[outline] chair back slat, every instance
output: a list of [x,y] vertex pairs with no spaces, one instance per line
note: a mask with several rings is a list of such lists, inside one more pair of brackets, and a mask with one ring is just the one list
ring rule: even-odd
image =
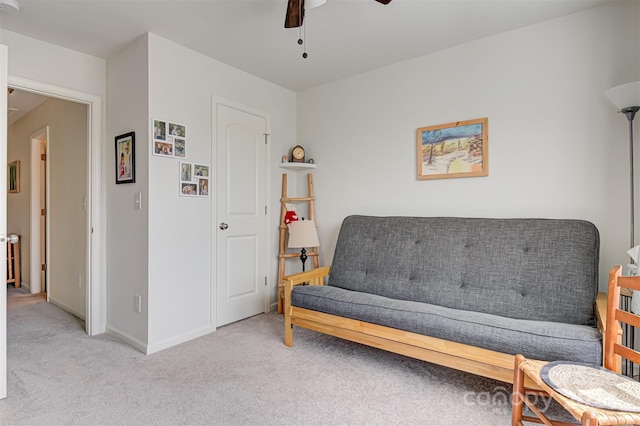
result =
[[623,288],[627,288],[633,290],[640,291],[640,276],[619,276],[618,279],[618,285]]
[[634,327],[640,327],[640,316],[633,313],[627,311],[617,310],[615,314],[615,318],[619,321],[630,325]]
[[622,357],[631,361],[636,364],[640,364],[640,352],[625,346],[616,343],[614,346],[614,352]]
[[[640,316],[634,313],[621,309],[620,304],[620,300],[621,288],[625,288],[640,291],[640,276],[633,276],[625,277],[621,276],[622,266],[616,265],[610,270],[607,300],[607,312],[606,327],[604,339],[604,367],[615,372],[620,373],[623,358],[636,364],[640,364],[640,352],[637,351],[622,344],[622,336],[619,332],[620,329],[633,332],[634,327],[640,327]],[[621,323],[629,325],[633,327],[621,327]]]

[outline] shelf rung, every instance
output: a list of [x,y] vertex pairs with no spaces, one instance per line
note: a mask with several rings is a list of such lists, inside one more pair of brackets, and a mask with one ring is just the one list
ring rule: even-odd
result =
[[291,202],[291,201],[295,202],[299,202],[314,201],[315,199],[315,197],[297,197],[293,198],[281,198],[280,202]]
[[[300,257],[300,253],[287,253],[279,255],[280,258],[298,258]],[[308,252],[306,253],[308,257],[318,256],[320,254],[318,253]]]

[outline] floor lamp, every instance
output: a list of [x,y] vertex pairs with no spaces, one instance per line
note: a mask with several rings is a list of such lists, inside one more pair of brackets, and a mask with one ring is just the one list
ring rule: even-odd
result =
[[635,216],[634,209],[635,205],[634,196],[634,161],[633,138],[633,120],[636,114],[640,109],[640,81],[616,86],[605,91],[605,95],[627,118],[629,125],[630,173],[630,248],[635,247]]
[[314,220],[301,220],[292,222],[288,224],[289,231],[288,248],[301,248],[301,253],[300,258],[302,262],[302,271],[305,271],[305,263],[307,259],[306,251],[306,247],[319,247],[319,240],[316,226]]

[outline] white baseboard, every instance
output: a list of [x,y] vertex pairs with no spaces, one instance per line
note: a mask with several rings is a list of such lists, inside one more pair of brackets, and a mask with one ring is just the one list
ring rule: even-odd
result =
[[152,345],[147,346],[146,354],[151,354],[180,344],[203,336],[211,333],[216,331],[216,326],[206,326],[201,328],[184,334],[179,336],[173,337]]
[[107,325],[106,329],[106,333],[119,339],[123,341],[142,353],[147,354],[147,344],[132,336],[108,325]]
[[148,355],[175,346],[193,339],[198,338],[215,331],[217,328],[208,326],[185,334],[183,335],[174,337],[152,345],[150,345],[128,334],[110,326],[107,326],[107,334],[111,335],[121,340],[135,348],[137,350]]
[[49,302],[79,318],[83,320],[84,321],[86,321],[86,314],[75,309],[68,306],[64,303],[59,300],[49,296]]

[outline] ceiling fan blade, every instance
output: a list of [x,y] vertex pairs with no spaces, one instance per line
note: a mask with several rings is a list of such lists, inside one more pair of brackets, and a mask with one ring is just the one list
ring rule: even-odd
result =
[[376,0],[376,1],[385,5],[390,3],[392,1],[390,0]]
[[288,2],[285,20],[285,28],[291,28],[300,27],[302,24],[304,16],[304,0],[288,0]]

